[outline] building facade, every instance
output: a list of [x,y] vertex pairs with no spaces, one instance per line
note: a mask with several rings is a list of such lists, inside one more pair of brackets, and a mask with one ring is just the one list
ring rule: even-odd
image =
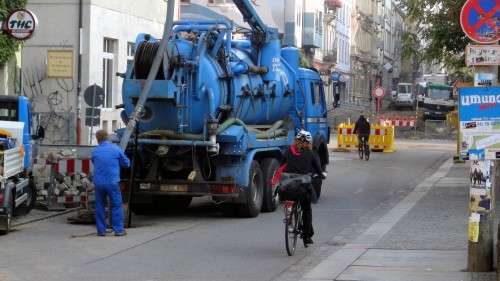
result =
[[6,63],[0,64],[0,95],[19,95],[21,92],[21,88],[20,84],[22,79],[21,78],[21,51],[17,51]]
[[360,105],[369,105],[372,100],[371,93],[378,75],[379,63],[379,51],[382,47],[378,39],[379,27],[378,9],[376,0],[356,0],[352,1],[351,26],[351,71],[353,74],[352,86],[353,90],[349,102]]
[[348,102],[352,99],[352,87],[353,77],[351,71],[351,2],[349,1],[342,2],[340,8],[338,6],[335,27],[335,39],[334,43],[336,51],[335,50],[336,62],[334,72],[331,78],[334,85],[333,89],[334,93],[338,93],[341,104]]
[[[31,98],[34,106],[33,110],[41,126],[46,129],[46,143],[92,143],[93,137],[89,135],[90,127],[85,125],[86,110],[88,106],[83,100],[84,91],[89,86],[95,84],[104,88],[105,99],[100,111],[100,122],[95,128],[113,131],[122,126],[119,113],[114,107],[122,103],[121,96],[122,79],[115,74],[126,72],[127,63],[133,59],[136,35],[140,33],[148,33],[158,38],[162,34],[166,11],[166,1],[148,0],[141,1],[121,0],[92,0],[88,1],[70,0],[28,0],[27,8],[35,13],[39,21],[39,26],[34,36],[24,44],[22,52],[23,86],[23,94]],[[64,78],[55,78],[47,76],[47,52],[56,50],[73,52],[72,77]],[[78,66],[78,54],[81,54],[81,62]],[[80,122],[76,122],[77,116]]]

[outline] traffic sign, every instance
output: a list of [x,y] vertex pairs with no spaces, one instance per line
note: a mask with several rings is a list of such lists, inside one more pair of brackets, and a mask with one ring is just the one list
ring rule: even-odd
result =
[[100,108],[96,108],[90,107],[91,108],[86,108],[85,115],[85,125],[88,126],[98,126],[100,123],[100,112],[101,112]]
[[103,106],[104,104],[104,92],[103,88],[95,84],[93,85],[88,87],[84,92],[84,99],[87,104],[92,107],[96,107]]
[[496,0],[468,0],[462,8],[460,18],[460,23],[465,34],[472,40],[481,43],[494,43],[500,39],[499,29],[500,30],[500,7],[500,1]]
[[383,88],[381,87],[376,87],[373,92],[373,96],[376,98],[380,98],[379,99],[384,97],[385,93]]

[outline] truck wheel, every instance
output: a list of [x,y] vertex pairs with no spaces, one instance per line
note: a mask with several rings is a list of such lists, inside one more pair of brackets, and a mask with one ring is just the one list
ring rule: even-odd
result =
[[[312,179],[312,184],[316,195],[316,199],[317,201],[320,197],[322,188],[322,184],[323,180],[319,177]],[[314,153],[316,158],[320,160],[321,168],[324,172],[326,169],[326,160],[321,161],[323,160],[322,159],[319,154],[315,149]]]
[[250,168],[249,177],[249,185],[246,191],[246,203],[239,206],[239,212],[240,216],[245,217],[256,217],[260,213],[262,205],[263,199],[263,188],[264,184],[263,179],[263,174],[259,164],[255,161],[253,161]]
[[15,211],[15,215],[25,215],[29,213],[34,207],[36,203],[36,187],[30,181],[30,184],[28,188],[27,197],[26,201],[17,209]]
[[0,235],[5,235],[10,231],[12,223],[12,219],[14,210],[14,200],[13,195],[12,193],[9,200],[9,204],[7,208],[8,208],[7,215],[3,222],[1,222],[5,228],[6,229],[0,230]]
[[274,196],[275,192],[271,183],[272,178],[279,167],[279,163],[276,159],[272,158],[267,158],[262,161],[262,166],[264,182],[263,187],[264,187],[263,192],[263,200],[262,211],[267,212],[274,212],[279,205],[279,196]]

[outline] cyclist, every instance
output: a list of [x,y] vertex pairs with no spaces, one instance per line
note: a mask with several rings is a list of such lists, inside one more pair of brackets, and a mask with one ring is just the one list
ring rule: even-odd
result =
[[365,144],[368,144],[369,140],[370,130],[370,124],[364,115],[360,115],[360,116],[355,125],[353,133],[358,135],[358,142],[360,145],[364,142],[361,141],[365,141]]
[[[312,144],[312,135],[307,131],[301,129],[296,136],[295,141],[285,153],[282,164],[281,169],[279,169],[286,173],[305,174],[317,174],[325,178],[327,174],[323,172],[317,157],[314,157],[313,151],[311,150]],[[299,202],[303,212],[302,218],[303,222],[303,236],[304,244],[312,244],[313,240],[311,238],[314,234],[314,230],[312,224],[312,211],[311,207],[312,193],[312,184],[307,184],[309,185],[302,186],[303,190]]]

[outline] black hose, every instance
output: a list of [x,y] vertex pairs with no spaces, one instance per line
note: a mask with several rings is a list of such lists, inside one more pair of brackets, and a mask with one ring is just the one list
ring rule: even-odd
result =
[[[150,70],[155,56],[158,50],[160,42],[153,42],[143,41],[138,45],[134,59],[134,71],[136,79],[147,79]],[[164,72],[162,67],[160,67],[156,76],[156,80],[164,80],[165,78]]]

